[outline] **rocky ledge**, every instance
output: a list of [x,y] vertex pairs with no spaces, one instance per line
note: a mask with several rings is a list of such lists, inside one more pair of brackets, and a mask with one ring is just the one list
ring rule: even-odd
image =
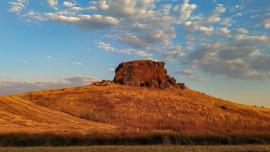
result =
[[184,90],[185,86],[183,83],[177,83],[175,79],[176,78],[171,77],[167,74],[167,70],[165,68],[165,63],[163,62],[158,62],[150,60],[136,60],[134,61],[130,61],[119,64],[115,71],[115,73],[114,82],[120,84],[131,86],[140,87],[159,88],[163,89],[171,86],[183,88]]

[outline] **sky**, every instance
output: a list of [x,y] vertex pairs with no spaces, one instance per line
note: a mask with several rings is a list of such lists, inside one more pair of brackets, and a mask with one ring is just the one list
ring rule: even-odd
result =
[[244,104],[270,107],[270,4],[269,0],[166,0],[5,0],[0,2],[0,95],[27,91],[85,85],[103,79],[114,79],[114,70],[118,64],[124,61],[139,59],[148,59],[165,62],[168,73],[176,78],[178,82],[183,82],[190,88],[221,98],[238,102]]

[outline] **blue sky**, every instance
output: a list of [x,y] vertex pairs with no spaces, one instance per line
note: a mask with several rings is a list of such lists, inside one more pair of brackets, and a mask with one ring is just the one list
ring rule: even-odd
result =
[[232,100],[245,104],[270,106],[270,4],[269,0],[179,0],[89,0],[10,0],[0,2],[0,54],[0,94],[8,94],[16,92],[81,85],[87,84],[93,81],[104,79],[113,79],[115,67],[122,61],[137,59],[148,59],[165,61],[168,72],[180,82],[184,82],[191,88],[222,98]]

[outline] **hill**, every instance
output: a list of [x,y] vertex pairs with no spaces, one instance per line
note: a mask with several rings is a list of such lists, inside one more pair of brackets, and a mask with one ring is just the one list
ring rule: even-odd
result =
[[119,135],[133,135],[162,133],[169,134],[204,135],[270,135],[270,109],[242,105],[215,98],[190,89],[180,89],[171,87],[163,90],[157,89],[143,88],[121,85],[109,82],[99,83],[83,87],[62,89],[63,90],[52,90],[23,94],[16,97],[30,101],[38,105],[46,107],[55,111],[60,111],[82,119],[117,126],[117,131]]
[[[104,81],[81,87],[69,88],[31,92],[10,96],[6,96],[0,97],[0,134],[15,133],[67,135],[79,136],[84,135],[91,135],[98,138],[103,136],[118,137],[144,137],[156,135],[165,136],[183,136],[196,137],[225,136],[241,136],[245,137],[262,136],[270,137],[270,109],[266,108],[243,105],[216,98],[188,88],[182,83],[176,83],[174,78],[168,76],[163,64],[151,61],[134,61],[135,64],[131,63],[123,64],[118,67],[116,73],[115,81]],[[139,70],[135,67],[141,67],[144,66],[144,70]],[[146,77],[142,71],[148,72]]]

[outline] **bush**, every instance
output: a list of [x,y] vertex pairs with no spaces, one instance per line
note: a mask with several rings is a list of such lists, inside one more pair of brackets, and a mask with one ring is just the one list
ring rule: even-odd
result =
[[162,144],[169,145],[167,144],[182,145],[218,145],[239,144],[270,144],[270,136],[181,136],[165,135],[167,136],[159,135],[144,136],[128,137],[98,137],[86,136],[64,135],[42,134],[2,134],[0,137],[0,147],[15,146],[32,146],[30,147],[37,146],[76,146],[99,145],[153,145]]

